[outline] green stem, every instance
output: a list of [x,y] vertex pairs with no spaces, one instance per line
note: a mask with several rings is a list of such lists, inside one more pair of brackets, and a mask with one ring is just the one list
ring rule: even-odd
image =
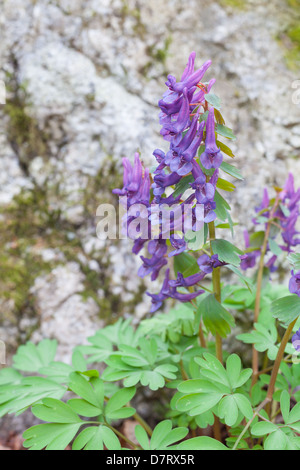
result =
[[[221,285],[220,268],[214,269],[212,274],[213,288],[214,293],[217,301],[221,304]],[[223,365],[223,362],[222,339],[217,332],[215,337],[216,343],[216,356]],[[215,224],[212,222],[208,224],[209,229],[210,245],[210,249],[211,255],[213,255],[212,244],[211,242],[216,239]],[[219,418],[215,415],[214,430],[214,436],[217,440],[222,441],[221,434],[221,430]]]
[[272,372],[270,381],[267,393],[267,398],[269,402],[266,410],[270,417],[271,409],[271,404],[273,399],[273,395],[276,381],[281,363],[283,358],[286,346],[289,340],[292,333],[294,327],[298,319],[298,316],[288,327],[284,335],[280,345],[274,365]]
[[[265,257],[270,234],[271,226],[274,214],[277,208],[279,201],[279,197],[277,196],[268,221],[263,243],[261,250],[261,254],[259,264],[257,279],[257,288],[255,301],[254,318],[254,323],[257,323],[259,318],[260,310],[261,293],[262,289],[263,274],[265,263]],[[259,369],[259,354],[253,344],[252,353],[252,364],[253,374],[251,387],[257,382]]]
[[113,431],[116,435],[122,439],[130,445],[135,449],[136,449],[139,447],[129,439],[115,428],[110,425],[107,423],[105,423],[106,426]]
[[[213,270],[212,276],[213,284],[213,288],[216,299],[220,304],[221,302],[221,285],[220,268],[217,268]],[[223,363],[222,340],[221,336],[217,333],[216,336],[216,353],[217,357],[221,363]],[[210,246],[211,251],[211,255],[213,255],[212,245],[211,242],[216,239],[215,226],[214,222],[211,222],[207,225],[209,226]]]
[[133,414],[133,418],[142,426],[149,436],[150,437],[152,436],[153,432],[151,428],[150,427],[138,413],[137,412],[134,416]]
[[255,411],[252,418],[249,421],[245,427],[242,432],[239,436],[232,450],[236,450],[238,446],[239,443],[245,434],[256,417],[257,416],[259,416],[260,411],[268,404],[270,400],[267,397],[258,407]]

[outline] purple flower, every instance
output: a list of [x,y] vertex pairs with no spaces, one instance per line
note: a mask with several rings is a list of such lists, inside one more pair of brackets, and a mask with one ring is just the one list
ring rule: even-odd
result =
[[114,189],[112,193],[122,196],[127,196],[129,205],[137,203],[145,204],[149,204],[150,194],[150,181],[149,170],[147,169],[143,172],[143,167],[139,157],[139,153],[135,153],[134,165],[132,166],[128,158],[123,159],[124,172],[123,181],[123,189]]
[[[268,220],[269,216],[269,211],[266,210],[269,208],[270,201],[267,188],[264,189],[263,197],[261,205],[255,208],[256,213],[258,213],[262,212],[262,216],[267,218]],[[256,224],[258,224],[257,220],[254,217],[253,222]]]
[[300,271],[299,271],[295,274],[293,270],[292,273],[291,271],[292,276],[289,282],[289,291],[293,294],[295,294],[299,296],[300,298]]
[[167,264],[167,260],[164,258],[158,258],[155,256],[149,259],[142,256],[141,255],[142,262],[143,260],[143,265],[139,268],[138,275],[142,278],[143,278],[148,275],[151,274],[151,279],[152,281],[156,280],[159,274],[161,269]]
[[219,261],[218,256],[217,254],[213,255],[210,258],[208,255],[204,254],[202,256],[201,255],[197,261],[197,262],[202,272],[206,273],[204,274],[209,274],[213,272],[213,269],[218,268],[216,267],[224,266],[226,263]]
[[206,182],[206,177],[197,162],[193,162],[193,168],[192,173],[195,179],[194,183],[191,183],[192,189],[195,189],[196,198],[199,204],[204,204],[214,199],[215,191],[215,181],[218,176],[217,172],[214,173],[215,177],[210,180],[210,182]]
[[194,72],[194,68],[195,54],[196,53],[192,52],[189,58],[189,62],[187,66],[183,75],[183,79],[177,83],[175,77],[171,75],[168,75],[168,80],[166,84],[170,90],[181,94],[186,87],[188,89],[195,86],[199,83],[210,66],[212,61],[208,61],[203,64],[201,68]]
[[195,285],[199,283],[205,277],[206,273],[201,272],[203,273],[198,273],[184,278],[182,274],[178,272],[177,280],[171,280],[168,284],[172,287],[190,287]]
[[216,208],[216,203],[213,201],[208,201],[204,206],[204,221],[205,223],[209,223],[215,220],[216,218],[216,213],[214,212]]
[[216,144],[215,127],[214,112],[214,108],[210,108],[207,119],[206,126],[206,132],[205,151],[201,155],[200,159],[203,166],[207,169],[215,168],[219,168],[222,163],[223,158],[222,154],[220,150]]
[[[249,268],[253,268],[256,264],[256,259],[260,256],[260,252],[259,250],[255,250],[244,255],[240,256],[241,262],[241,269],[246,270]],[[245,230],[244,233],[245,247],[246,249],[250,247],[250,239],[249,234],[247,230]]]
[[178,183],[180,181],[181,177],[181,176],[176,173],[172,173],[168,175],[164,174],[165,173],[161,173],[159,174],[154,176],[154,183],[152,186],[154,195],[156,196],[160,196],[164,193],[166,188],[173,185]]
[[165,277],[161,291],[157,294],[153,294],[147,293],[152,299],[152,304],[151,313],[152,313],[159,309],[162,305],[164,300],[171,298],[176,299],[182,302],[189,302],[198,296],[205,292],[203,290],[199,290],[192,293],[186,293],[177,292],[176,287],[170,285],[170,281],[169,276],[171,270],[167,269]]
[[164,300],[165,300],[170,297],[169,296],[169,277],[170,269],[167,269],[166,272],[164,281],[162,287],[161,291],[157,294],[152,294],[147,292],[147,295],[151,297],[152,301],[152,306],[150,312],[153,313],[159,309],[162,305]]
[[185,251],[187,247],[187,245],[184,238],[175,238],[175,235],[171,235],[170,238],[171,244],[173,248],[176,248],[171,252],[170,252],[168,256],[171,257],[175,256]]
[[184,150],[181,155],[173,159],[170,165],[170,169],[178,174],[182,176],[187,174],[191,172],[193,168],[193,164],[192,161],[195,157],[198,149],[201,144],[203,138],[203,134],[204,122],[199,125],[199,127],[196,136],[187,149]]
[[293,335],[292,340],[292,342],[293,346],[297,352],[300,352],[300,329]]
[[180,110],[175,121],[172,121],[171,117],[163,123],[163,127],[161,131],[161,135],[167,140],[171,140],[175,135],[179,134],[185,130],[190,120],[190,115],[189,102],[186,87],[183,92],[183,99],[181,105]]

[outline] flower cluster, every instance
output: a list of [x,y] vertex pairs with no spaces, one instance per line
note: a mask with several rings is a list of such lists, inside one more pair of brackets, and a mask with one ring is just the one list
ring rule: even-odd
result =
[[[150,178],[148,169],[143,170],[141,163],[136,153],[134,167],[130,165],[128,159],[124,159],[124,186],[122,190],[114,190],[115,194],[128,197],[126,203],[128,211],[125,222],[128,228],[140,211],[133,212],[133,205],[144,204],[147,209],[148,233],[135,238],[133,252],[137,255],[148,241],[148,257],[141,256],[142,264],[138,273],[141,278],[150,275],[153,281],[157,278],[162,268],[168,264],[168,259],[181,254],[188,248],[185,236],[187,230],[197,231],[203,224],[213,222],[216,217],[216,204],[214,200],[219,171],[223,158],[216,141],[215,124],[215,111],[204,98],[209,93],[215,81],[214,79],[205,84],[201,82],[205,73],[211,65],[210,61],[204,63],[201,68],[195,71],[195,52],[190,55],[186,68],[179,82],[170,74],[166,83],[168,89],[159,102],[160,112],[159,119],[162,126],[161,134],[165,140],[169,142],[169,149],[166,153],[158,148],[153,152],[158,164],[152,176],[153,180],[150,191]],[[170,269],[166,270],[165,278],[160,293],[155,295],[150,294],[153,303],[152,311],[158,310],[166,298],[173,298],[183,301],[190,301],[205,291],[201,289],[191,293],[190,288],[197,285],[205,276],[224,263],[219,262],[217,254],[211,257],[204,255],[198,259],[199,272],[185,278],[180,272],[176,280],[170,280]],[[189,197],[182,199],[183,193],[173,196],[171,188],[188,176]],[[162,207],[167,208],[168,216],[173,210],[173,218],[167,228],[170,235],[166,236],[166,227]],[[151,226],[156,225],[159,229],[155,238],[151,237]],[[150,210],[150,203],[157,205],[157,211]],[[190,289],[188,293],[181,293],[178,288]],[[205,173],[205,170],[214,170],[209,178]],[[187,215],[183,208],[188,205],[191,209]],[[168,243],[172,248],[168,255]],[[201,145],[202,152],[198,152]],[[200,153],[200,162],[197,154]]]
[[[268,224],[271,223],[270,239],[274,241],[280,231],[282,240],[279,244],[279,249],[291,253],[300,242],[299,233],[296,228],[297,223],[300,213],[300,189],[295,190],[294,179],[290,173],[283,189],[277,191],[277,195],[275,199],[271,199],[267,189],[264,189],[262,201],[260,205],[255,210],[257,216],[253,219],[254,225],[264,224],[266,228]],[[245,231],[244,235],[247,254],[242,256],[241,268],[245,270],[255,266],[257,259],[261,254],[261,250],[251,248],[249,233]],[[276,269],[275,263],[278,257],[278,253],[272,254],[271,243],[268,243],[266,251],[270,256],[265,266],[272,271]]]

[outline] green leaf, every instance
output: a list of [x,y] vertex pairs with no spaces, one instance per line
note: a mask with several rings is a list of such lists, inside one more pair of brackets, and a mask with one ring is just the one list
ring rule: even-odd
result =
[[241,250],[226,240],[222,239],[215,239],[217,240],[212,240],[211,244],[212,248],[214,254],[218,254],[219,260],[225,262],[234,266],[240,266],[240,259],[239,255],[241,255],[244,253]]
[[273,314],[273,317],[278,319],[282,323],[287,326],[295,320],[300,314],[300,298],[296,295],[292,294],[292,295],[287,296],[274,301],[271,305],[271,310]]
[[215,108],[214,112],[215,116],[215,118],[218,124],[220,124],[225,125],[225,121],[221,113],[218,109]]
[[218,409],[218,414],[220,418],[224,418],[225,422],[228,426],[232,426],[237,422],[238,416],[238,408],[234,395],[230,395],[226,396],[220,401]]
[[264,450],[286,450],[287,444],[287,437],[285,433],[279,429],[277,429],[277,430],[269,435],[266,439],[264,445]]
[[186,190],[191,189],[190,183],[192,183],[194,182],[194,178],[192,175],[189,175],[185,176],[177,183],[175,187],[175,190],[172,194],[172,195],[174,199],[183,194]]
[[22,381],[23,377],[19,372],[12,368],[5,368],[1,370],[0,371],[0,385],[17,384],[18,384]]
[[74,371],[73,367],[64,363],[60,362],[51,362],[48,366],[42,367],[39,370],[39,374],[44,375],[45,375],[50,379],[58,383],[64,384],[63,383],[67,384],[68,383],[70,374]]
[[75,350],[72,356],[72,365],[74,369],[74,370],[78,371],[82,371],[82,372],[86,371],[86,367],[87,365],[83,355],[78,349],[75,349]]
[[205,95],[205,100],[215,108],[215,109],[220,110],[221,108],[221,101],[219,97],[213,93],[209,93]]
[[225,266],[227,267],[226,268],[230,270],[239,277],[251,293],[253,290],[253,285],[252,281],[241,272],[240,269],[235,266],[229,264]]
[[193,256],[188,253],[183,252],[185,253],[181,253],[175,257],[174,262],[174,269],[176,274],[181,273],[182,273],[184,277],[187,277],[193,274],[195,274],[199,272],[199,268],[198,264],[196,260]]
[[241,394],[238,393],[233,395],[237,405],[244,417],[250,420],[253,416],[253,410],[250,402],[248,398],[245,396]]
[[270,422],[261,421],[263,422],[259,422],[253,425],[251,429],[251,433],[256,436],[261,437],[259,436],[264,436],[278,430],[278,426]]
[[282,415],[283,418],[285,422],[288,422],[290,409],[290,396],[287,390],[285,390],[281,393],[280,402],[280,407]]
[[148,435],[144,428],[140,425],[137,425],[135,428],[135,434],[136,438],[140,445],[144,450],[150,450],[150,445]]
[[268,327],[268,328],[263,325],[257,322],[254,326],[257,328],[250,333],[248,333],[237,335],[237,339],[247,344],[254,344],[255,349],[260,352],[268,351],[266,352],[270,360],[275,360],[278,352],[278,348],[275,344],[277,341],[277,330],[275,326],[271,322]]
[[99,408],[92,405],[86,401],[82,399],[76,398],[68,400],[68,404],[75,412],[81,416],[90,417],[94,417],[98,416],[102,414],[102,410]]
[[200,436],[202,437],[196,437],[185,441],[181,443],[177,446],[177,450],[219,450],[217,451],[224,450],[229,450],[225,445],[218,441],[212,438],[204,436]]
[[228,216],[228,211],[232,210],[231,209],[230,205],[227,202],[220,194],[217,190],[215,193],[215,195],[214,200],[216,204],[216,208],[215,212],[218,218],[219,219],[225,221],[223,220],[227,220]]
[[86,428],[80,433],[74,441],[72,448],[72,450],[84,450],[88,451],[97,450],[103,450],[105,444],[108,450],[121,450],[121,446],[119,441],[117,437],[111,429],[103,425]]
[[217,333],[223,337],[225,337],[230,333],[231,329],[235,324],[234,320],[232,316],[215,298],[214,294],[209,294],[199,305],[198,310],[201,314],[205,327],[214,335]]
[[239,169],[232,165],[225,162],[222,162],[221,166],[220,167],[224,172],[233,177],[239,180],[243,180],[244,179],[241,174]]
[[63,396],[66,390],[66,387],[48,379],[41,377],[26,377],[18,384],[10,384],[2,386],[0,392],[0,417],[8,413],[21,413],[27,408],[47,397],[59,399]]
[[124,387],[131,387],[135,385],[139,382],[144,386],[149,385],[149,389],[156,390],[165,386],[165,378],[175,379],[178,368],[172,364],[157,364],[163,359],[167,359],[170,355],[164,342],[159,344],[164,350],[159,350],[155,339],[151,337],[151,340],[145,339],[139,342],[139,349],[130,347],[125,345],[119,345],[120,351],[113,353],[107,361],[108,366],[102,375],[102,378],[107,381],[114,381],[124,379]]
[[212,392],[208,393],[201,393],[186,395],[178,400],[176,407],[179,411],[187,413],[188,412],[190,416],[196,416],[210,410],[219,403],[223,396],[223,392]]
[[38,418],[44,421],[55,423],[63,423],[65,424],[80,423],[81,421],[77,414],[73,410],[69,405],[59,400],[50,398],[42,399],[42,405],[35,405],[32,409],[32,413]]
[[262,246],[264,241],[265,233],[264,231],[257,231],[250,235],[250,240],[249,238],[251,248],[255,248],[260,249]]
[[275,240],[271,239],[269,239],[269,247],[273,254],[276,254],[274,255],[278,256],[282,254],[282,250],[276,242]]
[[218,140],[217,139],[216,143],[220,150],[227,155],[232,158],[236,157],[235,156],[230,148],[227,146],[222,142]]
[[232,140],[236,140],[236,136],[234,135],[232,130],[224,125],[220,124],[217,124],[216,131],[219,135],[223,135],[222,136]]
[[285,419],[285,421],[287,424],[291,424],[296,422],[299,421],[300,421],[300,403],[297,403],[292,409],[289,414],[288,419]]
[[290,263],[294,268],[295,271],[299,271],[300,269],[300,253],[290,253],[287,258]]
[[172,420],[166,420],[159,423],[155,428],[152,435],[150,442],[150,450],[162,450],[166,449],[171,445],[178,441],[183,439],[188,433],[188,428],[177,428],[172,430]]
[[226,366],[227,374],[231,387],[232,388],[236,388],[238,383],[241,371],[241,361],[238,355],[234,354],[233,354],[228,357],[228,358],[226,362]]
[[104,396],[104,392],[103,381],[97,378],[93,378],[89,381],[87,380],[78,373],[76,371],[70,375],[69,389],[85,400],[89,403],[100,409],[103,409]]
[[219,177],[217,183],[216,187],[219,189],[229,192],[233,192],[236,188],[232,183],[224,179],[220,178]]
[[25,440],[23,446],[32,450],[41,450],[45,448],[48,450],[64,450],[73,439],[78,431],[82,423],[66,424],[61,424],[51,423],[49,424],[43,424],[34,426],[24,432],[23,436]]
[[115,419],[126,418],[131,416],[136,413],[134,408],[123,408],[123,406],[127,404],[134,396],[137,390],[133,387],[131,388],[124,388],[116,392],[110,399],[107,403],[105,410],[105,416],[109,419]]
[[17,352],[13,359],[13,367],[18,370],[26,372],[36,372],[42,367],[47,366],[54,360],[57,348],[57,341],[45,339],[36,346],[31,342],[26,343],[26,344],[19,347]]

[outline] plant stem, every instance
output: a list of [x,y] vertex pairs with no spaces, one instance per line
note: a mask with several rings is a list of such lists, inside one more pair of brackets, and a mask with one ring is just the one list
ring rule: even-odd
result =
[[129,439],[115,428],[110,425],[107,423],[105,423],[106,426],[113,431],[116,435],[122,439],[135,449],[136,449],[139,447]]
[[286,346],[289,340],[292,333],[294,327],[298,319],[298,316],[288,327],[281,342],[277,355],[272,372],[270,381],[267,393],[267,398],[269,401],[268,406],[266,410],[270,417],[271,408],[271,404],[273,397],[274,390],[277,377],[279,371],[280,365],[282,361]]
[[207,346],[205,338],[203,331],[202,324],[200,320],[199,329],[199,334],[200,344],[202,348],[206,348]]
[[[216,300],[221,304],[221,287],[220,268],[214,269],[212,274],[213,288]],[[216,356],[223,365],[222,338],[217,332],[215,337],[216,343]],[[210,246],[211,255],[213,255],[212,244],[211,242],[216,239],[215,225],[213,221],[208,224],[209,228]],[[215,416],[214,429],[214,436],[218,441],[222,442],[221,434],[219,417]]]
[[[263,274],[265,263],[265,256],[267,251],[267,247],[269,239],[271,226],[273,217],[278,205],[279,201],[279,197],[277,196],[268,221],[263,243],[261,250],[261,254],[259,264],[257,279],[257,288],[255,301],[254,318],[254,323],[257,323],[258,321],[260,310],[261,292],[262,288]],[[257,381],[258,377],[259,365],[259,354],[253,345],[252,349],[253,353],[252,365],[253,373],[252,382],[251,386],[255,385]]]
[[250,419],[235,443],[235,444],[232,450],[236,450],[238,446],[239,443],[245,434],[256,417],[257,416],[258,416],[260,412],[270,401],[267,397],[258,407],[255,411],[252,418]]
[[[213,270],[212,276],[213,284],[213,288],[216,299],[220,304],[221,302],[221,287],[220,268],[217,268]],[[222,340],[221,336],[217,333],[216,336],[216,353],[217,357],[221,363],[223,363]],[[215,226],[214,222],[211,222],[207,225],[209,226],[210,246],[211,251],[211,255],[213,255],[212,245],[211,242],[216,239]]]
[[150,427],[138,413],[136,413],[133,417],[135,420],[139,422],[139,423],[144,429],[150,437],[152,436],[153,432],[151,428]]
[[181,358],[180,363],[180,369],[183,380],[189,380],[189,378],[184,368],[183,362]]

